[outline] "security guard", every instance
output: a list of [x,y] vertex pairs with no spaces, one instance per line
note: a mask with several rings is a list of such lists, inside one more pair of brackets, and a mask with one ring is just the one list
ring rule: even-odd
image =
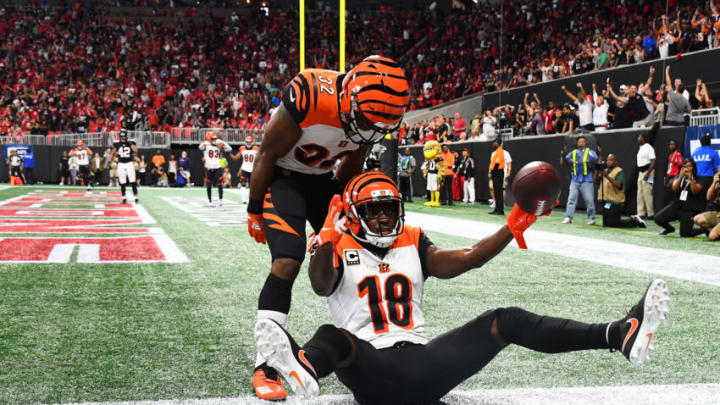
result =
[[594,194],[593,177],[596,163],[598,160],[598,156],[596,152],[587,147],[587,141],[585,137],[581,136],[577,138],[577,149],[574,150],[561,157],[560,163],[563,165],[567,162],[571,165],[572,180],[570,185],[569,196],[567,204],[565,217],[561,224],[568,224],[572,222],[579,194],[581,194],[586,205],[588,221],[587,225],[595,225],[595,217]]

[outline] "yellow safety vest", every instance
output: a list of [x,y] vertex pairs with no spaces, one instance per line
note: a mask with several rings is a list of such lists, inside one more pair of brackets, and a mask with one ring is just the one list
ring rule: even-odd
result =
[[[589,153],[590,149],[586,148],[583,155],[583,173],[586,177],[588,173],[587,160]],[[577,154],[577,150],[576,148],[573,152],[572,158],[573,162],[573,175],[577,177],[577,158],[576,160]]]

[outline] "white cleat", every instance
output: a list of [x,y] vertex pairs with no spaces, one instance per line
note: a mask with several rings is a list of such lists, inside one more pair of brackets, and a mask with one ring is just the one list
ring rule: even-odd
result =
[[209,200],[206,204],[207,207],[214,207],[215,205],[210,201]]
[[655,279],[650,284],[640,301],[630,311],[626,318],[620,321],[622,343],[621,350],[623,354],[632,363],[638,365],[644,364],[650,360],[650,355],[654,349],[653,341],[657,329],[667,317],[670,299],[669,292],[666,282],[661,279]]
[[223,200],[219,200],[218,202],[218,206],[221,207],[223,206]]
[[254,333],[258,353],[264,358],[268,366],[276,370],[290,385],[295,393],[304,398],[316,397],[319,393],[319,386],[313,367],[305,357],[304,352],[295,342],[289,334],[277,323],[268,319],[260,319],[256,324]]

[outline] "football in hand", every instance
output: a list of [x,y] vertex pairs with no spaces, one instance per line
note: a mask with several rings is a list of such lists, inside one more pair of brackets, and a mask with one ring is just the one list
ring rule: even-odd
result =
[[538,216],[542,215],[552,208],[555,202],[559,197],[561,189],[561,179],[558,173],[553,166],[546,162],[540,161],[536,161],[527,164],[520,169],[513,182],[512,188],[515,200],[521,209],[528,213]]

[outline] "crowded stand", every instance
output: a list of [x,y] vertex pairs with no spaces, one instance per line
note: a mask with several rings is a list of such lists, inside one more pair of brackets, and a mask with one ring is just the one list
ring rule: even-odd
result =
[[[176,128],[247,128],[261,130],[273,108],[280,103],[281,90],[298,69],[297,12],[252,10],[248,16],[234,13],[222,21],[194,18],[192,10],[182,18],[158,23],[142,18],[115,18],[107,5],[167,7],[175,2],[103,2],[104,7],[76,5],[64,8],[61,1],[56,8],[20,7],[0,11],[0,34],[7,38],[0,50],[0,135],[12,135],[102,132],[122,129],[172,132]],[[696,1],[663,3],[560,0],[534,2],[525,1],[491,5],[481,2],[447,12],[436,10],[396,10],[391,7],[349,15],[348,66],[353,66],[363,54],[384,53],[403,56],[402,60],[412,88],[410,110],[440,104],[468,94],[500,90],[717,46],[720,12],[715,4]],[[542,100],[530,94],[526,104],[488,109],[465,127],[453,125],[454,117],[445,117],[434,126],[448,125],[448,141],[469,139],[487,132],[482,128],[511,128],[517,134],[571,132],[581,124],[574,113],[578,89],[568,89],[576,94],[566,100]],[[326,7],[307,13],[307,65],[322,68],[337,67],[337,13]],[[620,127],[613,120],[615,105],[625,89],[607,87],[600,82],[596,91],[611,103],[608,126]],[[657,106],[665,91],[656,83],[639,91]],[[433,136],[429,123],[414,123],[405,127],[415,142],[422,142],[417,126],[424,128],[425,138]],[[699,90],[688,98],[692,104],[714,105],[705,87],[698,86]],[[593,89],[584,89],[584,99],[594,103]]]

